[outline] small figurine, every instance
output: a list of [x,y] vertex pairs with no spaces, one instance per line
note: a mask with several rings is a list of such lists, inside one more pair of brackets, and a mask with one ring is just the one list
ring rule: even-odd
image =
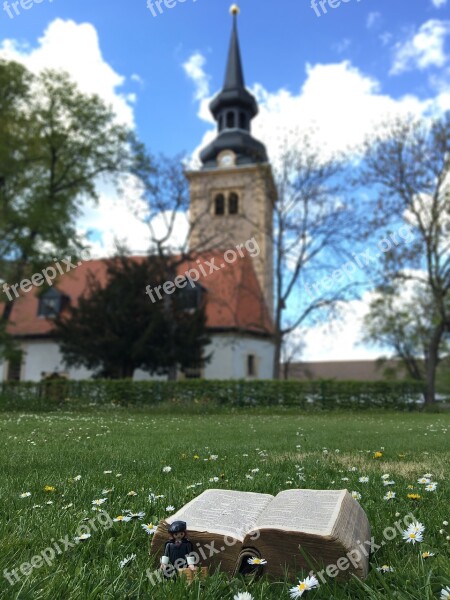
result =
[[165,549],[164,554],[161,558],[161,568],[164,572],[165,578],[170,578],[177,574],[178,571],[187,568],[193,572],[198,568],[194,565],[197,561],[195,556],[193,556],[193,544],[186,536],[187,524],[183,521],[174,521],[169,527],[168,532],[173,536],[165,545]]

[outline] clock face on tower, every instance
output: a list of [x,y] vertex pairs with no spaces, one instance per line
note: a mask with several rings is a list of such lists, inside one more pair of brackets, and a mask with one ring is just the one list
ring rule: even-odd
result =
[[225,150],[218,155],[217,160],[219,166],[222,167],[229,167],[234,166],[236,161],[236,157],[234,153],[230,150]]

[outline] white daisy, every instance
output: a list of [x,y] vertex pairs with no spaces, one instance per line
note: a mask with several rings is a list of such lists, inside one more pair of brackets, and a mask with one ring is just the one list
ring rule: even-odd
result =
[[369,481],[369,477],[365,476],[361,476],[363,477],[360,477],[358,481],[361,483],[368,483]]
[[381,477],[382,480],[386,480],[389,479],[390,475],[391,474],[383,474]]
[[218,459],[218,455],[210,455],[209,460],[216,460]]
[[383,573],[394,572],[394,568],[388,565],[382,565],[382,566],[377,568],[377,572],[378,571]]
[[426,551],[422,553],[422,557],[423,559],[427,559],[431,557],[435,556],[435,553],[430,552]]
[[440,600],[446,600],[450,599],[450,587],[448,586],[447,586],[441,590],[441,593]]
[[97,506],[99,506],[103,504],[107,501],[107,498],[99,498],[101,499],[96,499],[92,501],[92,505]]
[[396,495],[396,493],[391,491],[388,491],[383,498],[385,500],[390,500],[395,499]]
[[435,491],[437,487],[438,484],[436,482],[432,482],[434,483],[427,484],[424,489],[429,492],[431,491]]
[[103,473],[106,474],[112,474],[112,470],[104,470]]
[[215,476],[217,477],[213,477],[209,479],[209,482],[217,482],[219,481],[219,477]]
[[33,509],[40,508],[43,506],[36,504],[32,506]]
[[171,472],[172,468],[173,467],[168,466],[164,466],[166,467],[163,467],[162,471],[163,473],[167,473]]
[[24,492],[20,494],[19,498],[24,498],[29,497],[31,496],[31,492]]
[[425,478],[432,478],[433,476],[433,474],[431,473],[427,473],[422,476]]
[[133,512],[128,510],[127,512],[129,517],[132,519],[141,519],[145,516],[145,512],[141,512],[133,513]]
[[122,515],[118,515],[117,517],[112,520],[115,522],[127,522],[131,520],[131,518],[130,516]]
[[157,527],[152,523],[148,523],[150,524],[143,524],[141,525],[145,532],[152,536],[156,531]]
[[166,512],[173,512],[175,509],[175,507],[171,505],[170,505],[166,507]]
[[81,475],[78,475],[74,477],[73,480],[75,481],[79,481],[81,479]]
[[356,491],[352,491],[351,493],[352,497],[356,500],[360,500],[361,499],[361,495],[360,493]]
[[267,564],[267,562],[266,560],[262,558],[252,557],[253,558],[249,558],[247,562],[252,565],[263,565]]
[[83,534],[81,534],[81,535],[74,538],[74,539],[76,542],[85,541],[91,537],[91,534],[87,533]]
[[137,492],[136,492],[133,490],[132,490],[128,492],[127,495],[128,496],[133,496],[131,497],[137,496]]
[[411,531],[417,533],[423,533],[425,530],[425,526],[421,523],[417,521],[415,521],[408,526],[407,531]]
[[136,558],[136,553],[135,555],[134,553],[129,556],[128,555],[125,559],[121,560],[119,564],[121,568],[124,568],[126,566]]
[[290,591],[290,595],[292,599],[300,598],[305,592],[315,588],[319,587],[319,583],[315,576],[307,576],[305,580],[299,581],[298,585],[291,588]]
[[430,479],[426,477],[422,477],[417,480],[418,483],[423,485],[428,484],[432,481]]
[[254,600],[252,595],[248,592],[240,592],[235,595],[234,594],[233,600]]
[[418,543],[423,541],[423,536],[421,532],[416,532],[406,530],[402,532],[403,538],[406,542],[407,543],[411,543],[413,544]]

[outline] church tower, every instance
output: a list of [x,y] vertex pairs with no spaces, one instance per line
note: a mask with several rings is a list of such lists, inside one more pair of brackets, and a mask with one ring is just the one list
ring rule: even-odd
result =
[[276,189],[265,146],[251,135],[251,120],[259,113],[255,98],[245,87],[237,27],[238,6],[232,5],[233,24],[224,84],[222,91],[210,102],[210,109],[217,124],[217,136],[201,153],[202,169],[195,171],[189,171],[186,175],[190,183],[190,215],[191,229],[189,241],[190,251],[195,252],[207,250],[229,250],[255,237],[261,253],[253,259],[253,265],[270,314],[273,315],[273,246],[272,242],[273,208],[276,197]]

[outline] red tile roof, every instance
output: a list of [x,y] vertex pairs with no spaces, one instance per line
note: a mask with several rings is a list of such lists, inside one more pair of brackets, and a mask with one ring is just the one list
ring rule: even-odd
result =
[[[214,260],[215,265],[220,266],[224,263],[222,254],[218,252],[211,252],[198,255],[191,260],[182,262],[177,269],[179,275],[199,266],[196,261],[200,260],[208,276],[200,275],[198,283],[207,290],[207,304],[206,311],[208,328],[214,330],[236,330],[258,334],[273,335],[273,325],[252,264],[252,258],[248,255],[209,274],[209,267],[204,263]],[[52,334],[53,320],[38,316],[38,292],[43,289],[34,287],[27,293],[21,293],[21,297],[15,301],[8,328],[9,334],[22,337],[46,335]],[[72,305],[77,305],[78,298],[87,288],[88,273],[94,274],[101,284],[106,284],[106,263],[100,259],[87,261],[56,280],[54,287],[69,297]],[[132,257],[133,260],[144,260],[144,257]],[[149,297],[149,309],[152,304]],[[0,304],[0,312],[4,305]]]

